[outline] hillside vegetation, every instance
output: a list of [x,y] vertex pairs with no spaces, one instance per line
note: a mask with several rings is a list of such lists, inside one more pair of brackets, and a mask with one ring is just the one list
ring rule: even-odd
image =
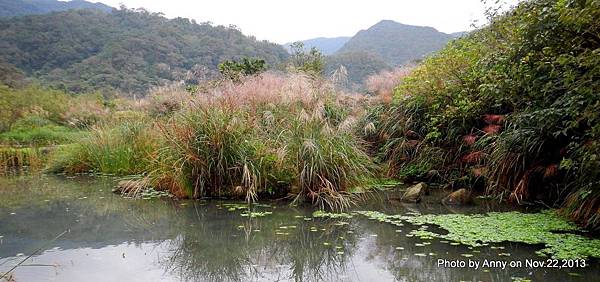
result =
[[95,9],[107,12],[111,12],[113,8],[101,3],[96,3],[80,0],[65,1],[51,0],[0,0],[0,17],[9,17],[36,14],[43,14],[58,11],[64,11],[72,9]]
[[100,90],[106,92],[143,93],[152,87],[183,80],[193,83],[215,75],[219,62],[242,57],[256,57],[264,59],[271,66],[278,64],[288,56],[287,52],[279,45],[257,40],[246,36],[234,28],[215,26],[205,23],[199,24],[189,20],[180,18],[169,20],[158,14],[154,14],[141,10],[134,11],[123,8],[109,13],[93,10],[74,10],[49,14],[0,19],[0,65],[8,69],[17,68],[27,76],[39,80],[42,84],[76,93],[96,91]]
[[393,104],[371,110],[371,121],[377,125],[382,159],[386,162],[389,174],[416,179],[428,178],[451,183],[450,187],[470,186],[484,189],[488,193],[519,204],[536,203],[562,207],[564,212],[592,230],[600,227],[600,89],[600,1],[572,1],[537,0],[524,2],[506,14],[495,18],[489,26],[460,38],[433,56],[427,59],[402,81],[395,91],[395,98]]

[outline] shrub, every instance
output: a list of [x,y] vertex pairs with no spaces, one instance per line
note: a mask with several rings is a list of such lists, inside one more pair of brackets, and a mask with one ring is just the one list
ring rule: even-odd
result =
[[290,46],[292,54],[290,58],[290,66],[293,70],[301,72],[308,75],[318,77],[322,75],[325,67],[325,59],[321,52],[317,48],[313,47],[307,52],[306,51],[303,42],[296,42],[291,45]]
[[242,58],[242,61],[227,60],[218,65],[219,72],[226,78],[234,81],[238,82],[245,76],[249,76],[258,74],[266,70],[265,60],[252,58]]
[[76,130],[62,126],[52,125],[44,125],[46,126],[34,127],[16,127],[8,132],[0,133],[0,143],[10,145],[16,145],[21,146],[25,145],[30,146],[51,145],[62,144],[76,140],[82,133]]
[[563,206],[566,213],[589,228],[598,229],[600,222],[600,195],[596,141],[600,135],[598,127],[600,99],[600,84],[597,78],[600,74],[598,55],[600,27],[595,22],[600,16],[600,6],[593,0],[575,1],[535,0],[522,2],[514,9],[493,19],[490,25],[452,42],[444,49],[427,59],[408,76],[403,79],[395,90],[395,102],[385,111],[379,111],[376,117],[382,146],[382,159],[391,162],[390,169],[396,169],[417,160],[421,154],[405,154],[407,140],[415,140],[424,148],[441,148],[446,159],[434,167],[443,171],[447,177],[462,178],[472,173],[485,171],[487,192],[517,202],[542,200],[549,205]]
[[83,94],[70,98],[66,111],[61,116],[64,124],[76,128],[85,129],[93,126],[107,120],[111,114],[111,110],[107,107],[105,99],[101,95],[95,94]]

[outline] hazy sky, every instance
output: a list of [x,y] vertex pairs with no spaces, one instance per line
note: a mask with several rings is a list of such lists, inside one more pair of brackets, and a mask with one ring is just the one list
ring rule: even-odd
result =
[[[412,25],[430,26],[447,33],[468,30],[474,20],[484,21],[484,4],[479,0],[352,0],[298,0],[294,1],[276,0],[216,0],[212,1],[198,0],[87,0],[93,2],[99,1],[117,8],[121,2],[130,8],[143,7],[153,12],[162,12],[168,17],[182,17],[194,19],[199,22],[209,21],[219,25],[237,25],[244,34],[278,43],[283,43],[317,37],[351,36],[362,29],[366,29],[381,20],[386,19]],[[516,3],[518,0],[507,0],[508,5]]]

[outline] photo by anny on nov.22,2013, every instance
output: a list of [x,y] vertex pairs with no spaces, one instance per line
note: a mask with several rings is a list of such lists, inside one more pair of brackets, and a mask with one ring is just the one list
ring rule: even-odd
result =
[[0,0],[0,282],[43,281],[502,281],[595,281],[600,272],[600,0],[592,0],[414,1],[258,1],[225,0],[220,2],[108,0]]

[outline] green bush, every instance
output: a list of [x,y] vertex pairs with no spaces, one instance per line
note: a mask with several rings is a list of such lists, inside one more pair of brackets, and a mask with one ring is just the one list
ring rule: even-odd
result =
[[306,53],[303,42],[295,42],[290,46],[292,54],[289,63],[291,68],[296,71],[302,72],[309,75],[314,76],[321,76],[325,68],[325,59],[321,52],[317,48],[313,47]]
[[563,206],[574,219],[591,228],[600,228],[600,179],[596,172],[598,168],[596,140],[600,137],[599,123],[600,117],[600,63],[600,27],[597,23],[600,13],[600,2],[592,0],[572,1],[536,0],[521,3],[514,9],[493,19],[490,25],[452,42],[444,49],[426,60],[395,89],[395,102],[378,116],[383,160],[390,162],[390,168],[398,168],[419,158],[421,154],[402,154],[405,143],[397,140],[416,140],[424,147],[441,148],[447,157],[435,167],[450,177],[462,178],[474,171],[485,172],[487,191],[517,202],[543,199],[549,205],[557,203]]
[[39,116],[32,115],[21,118],[15,121],[12,125],[10,130],[6,132],[0,133],[0,144],[8,145],[29,146],[51,145],[67,143],[75,140],[82,135],[82,131],[58,125],[47,119]]
[[218,65],[219,72],[225,77],[234,81],[238,81],[239,82],[242,77],[246,76],[255,75],[265,71],[266,69],[265,63],[266,64],[265,60],[252,58],[242,58],[242,61],[227,60]]

